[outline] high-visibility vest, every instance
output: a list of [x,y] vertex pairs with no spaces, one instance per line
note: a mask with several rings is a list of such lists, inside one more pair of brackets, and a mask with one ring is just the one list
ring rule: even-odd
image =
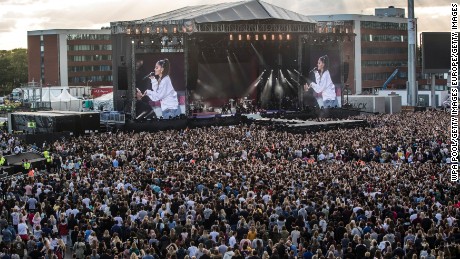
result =
[[25,162],[23,165],[24,169],[28,170],[28,168],[29,170],[31,166],[30,162]]
[[45,150],[43,153],[44,157],[47,158],[49,157],[49,151]]
[[46,160],[48,164],[49,163],[52,163],[52,157],[50,156],[48,156]]
[[5,163],[6,159],[3,157],[1,157],[0,160],[0,166],[3,166]]

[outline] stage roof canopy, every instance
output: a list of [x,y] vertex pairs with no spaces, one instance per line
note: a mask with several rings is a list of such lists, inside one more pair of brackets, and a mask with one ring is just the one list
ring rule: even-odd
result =
[[168,12],[156,15],[143,19],[127,21],[119,21],[111,22],[111,28],[112,34],[126,34],[131,36],[136,35],[160,35],[175,33],[184,33],[188,34],[197,33],[259,33],[263,32],[274,33],[314,33],[317,22],[313,19],[304,15],[258,0],[249,0],[227,3],[192,6],[185,7]]
[[207,5],[189,6],[185,7],[165,13],[138,20],[132,21],[137,24],[150,23],[163,23],[168,22],[176,24],[185,22],[186,21],[192,21],[197,24],[202,23],[227,22],[257,20],[272,19],[277,19],[298,22],[316,23],[316,21],[304,15],[258,0],[250,0],[248,1],[244,1]]

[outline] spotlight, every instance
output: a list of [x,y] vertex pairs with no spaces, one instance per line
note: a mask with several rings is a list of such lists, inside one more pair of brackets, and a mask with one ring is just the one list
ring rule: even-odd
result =
[[271,38],[274,42],[275,38],[275,35],[273,34],[272,33]]
[[267,35],[265,34],[263,34],[263,40],[267,40]]
[[133,40],[131,42],[133,45],[135,41]]
[[148,33],[149,35],[150,31],[150,27],[147,27],[146,29],[146,33]]
[[289,40],[290,40],[290,34],[287,34],[286,39]]
[[232,41],[233,41],[233,34],[230,34],[229,36],[229,40]]
[[280,41],[283,40],[283,35],[281,34],[279,34],[279,39]]
[[177,33],[177,27],[174,27],[173,30],[174,33]]
[[251,40],[251,36],[248,34],[247,34],[246,38],[249,42]]
[[156,33],[160,33],[160,28],[158,26],[156,29]]
[[258,34],[255,35],[255,40],[258,41],[259,39]]
[[242,35],[240,33],[238,36],[238,40],[241,41],[242,39]]

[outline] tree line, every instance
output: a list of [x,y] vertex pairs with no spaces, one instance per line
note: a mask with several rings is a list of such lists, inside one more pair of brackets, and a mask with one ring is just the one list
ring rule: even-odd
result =
[[21,48],[10,50],[0,50],[0,84],[1,90],[0,94],[5,95],[11,93],[12,89],[21,86],[21,84],[27,84],[28,80],[28,64],[27,49]]

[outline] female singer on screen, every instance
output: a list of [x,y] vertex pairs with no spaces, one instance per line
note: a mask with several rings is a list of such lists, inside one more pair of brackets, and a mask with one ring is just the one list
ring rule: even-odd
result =
[[144,96],[148,96],[152,101],[160,101],[162,113],[162,117],[166,119],[173,118],[180,115],[180,109],[177,96],[177,93],[174,89],[169,76],[170,70],[170,63],[168,59],[164,59],[158,61],[155,66],[154,74],[149,77],[151,81],[152,85],[152,90],[147,90],[143,93],[137,88],[137,98],[140,99]]
[[324,108],[336,107],[338,104],[336,97],[335,85],[333,83],[328,69],[329,65],[329,59],[327,55],[324,55],[319,58],[317,63],[317,67],[314,71],[316,81],[309,84],[305,84],[304,88],[307,92],[311,87],[317,93],[321,93],[323,101]]

